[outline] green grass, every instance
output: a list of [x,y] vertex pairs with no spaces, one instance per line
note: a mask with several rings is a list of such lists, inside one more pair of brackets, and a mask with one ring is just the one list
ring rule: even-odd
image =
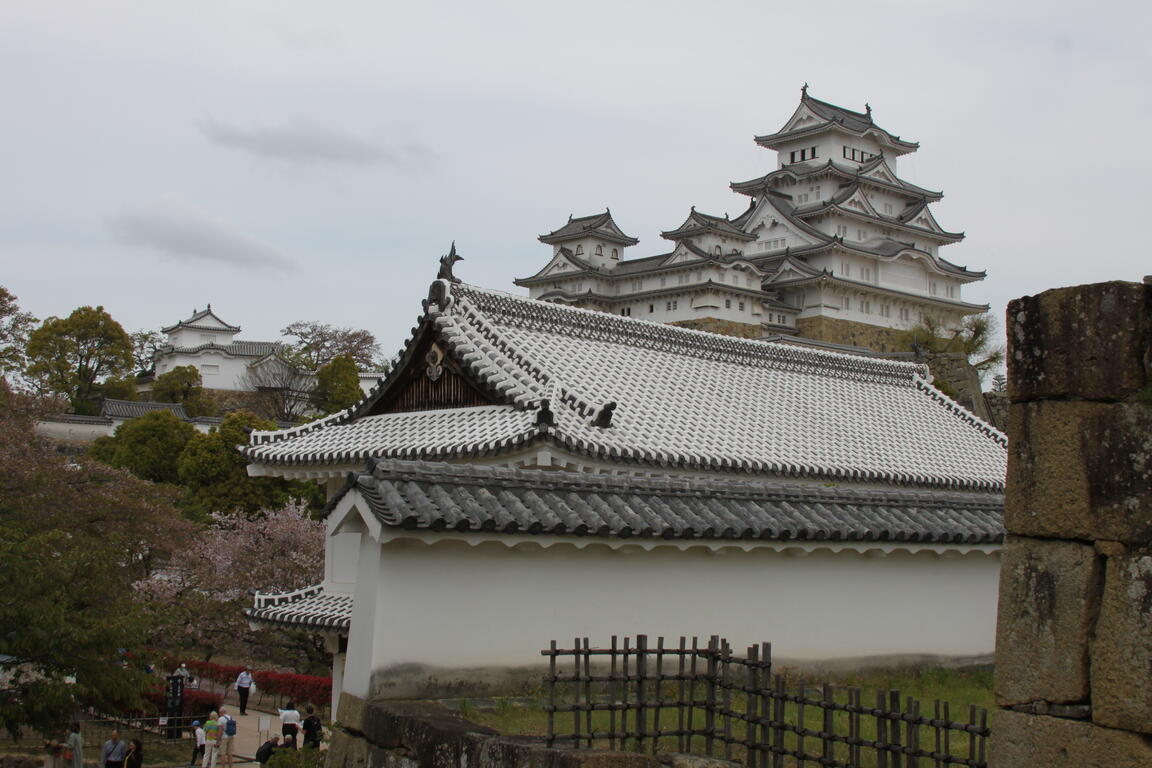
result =
[[[846,701],[845,685],[861,688],[861,705],[875,707],[877,690],[899,691],[902,705],[909,696],[920,702],[922,716],[933,716],[936,699],[950,703],[950,720],[967,722],[970,705],[991,710],[993,703],[991,666],[957,669],[930,667],[823,675],[819,679],[783,669],[790,691],[796,691],[802,678],[809,696],[818,696],[820,683],[826,682],[840,687],[835,700]],[[458,702],[461,714],[470,720],[508,735],[543,737],[547,734],[547,714],[541,709],[545,702],[520,699],[499,699],[482,702],[463,700]],[[790,701],[785,707],[784,722],[799,723],[803,714],[805,727],[819,731],[824,723],[824,710],[808,705],[802,709]],[[784,746],[789,749],[803,748],[810,753],[820,754],[819,740],[810,736],[802,739],[793,734],[785,734]],[[572,733],[575,728],[573,712],[555,713],[555,733],[560,734]],[[677,729],[681,720],[678,708],[663,708],[659,725],[662,730]],[[728,750],[716,740],[711,755],[745,761],[744,748],[738,745]],[[592,712],[591,728],[595,731],[609,731],[612,715],[606,711]],[[860,719],[860,736],[865,739],[876,738],[876,720],[863,715]],[[918,731],[921,748],[934,750],[936,735],[932,729],[922,726]],[[850,715],[844,712],[834,712],[833,717],[834,732],[847,735]],[[967,756],[967,736],[954,731],[951,735],[952,752]],[[732,694],[728,708],[742,714],[747,706],[744,695]],[[731,737],[744,739],[747,724],[734,718],[730,723]],[[677,751],[679,746],[677,737],[663,737],[657,747],[661,751]],[[698,754],[708,754],[703,737],[692,739],[691,751]],[[664,683],[664,699],[675,699],[679,690],[677,683]],[[846,761],[850,755],[848,745],[836,745],[835,759]],[[693,715],[693,728],[704,728],[705,714],[697,708]],[[579,731],[588,732],[588,713],[580,712]],[[873,766],[877,762],[865,750],[860,766]],[[696,698],[703,699],[705,686],[697,684]],[[907,725],[901,728],[901,741],[907,744]],[[595,747],[609,747],[607,740],[597,740]],[[620,728],[620,714],[615,712],[616,727]],[[653,746],[650,738],[644,751],[651,751]],[[655,727],[650,709],[649,729]],[[723,720],[717,716],[716,725],[721,728]],[[575,702],[558,700],[558,705]],[[632,712],[628,722],[634,728]]]

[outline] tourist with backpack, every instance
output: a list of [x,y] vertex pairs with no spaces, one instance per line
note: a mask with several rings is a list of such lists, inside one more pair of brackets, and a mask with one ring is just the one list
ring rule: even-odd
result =
[[219,711],[218,724],[220,728],[219,755],[220,761],[225,768],[233,768],[233,750],[234,738],[237,732],[237,722],[234,717],[228,714],[227,708],[222,706]]

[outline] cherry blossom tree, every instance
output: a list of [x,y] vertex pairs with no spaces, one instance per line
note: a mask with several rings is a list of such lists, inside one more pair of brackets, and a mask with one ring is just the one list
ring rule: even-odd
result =
[[212,514],[210,525],[198,534],[185,551],[176,554],[165,569],[136,584],[138,593],[153,606],[162,625],[154,641],[159,645],[201,650],[206,658],[219,654],[240,655],[253,653],[253,646],[261,647],[261,658],[272,652],[304,653],[311,644],[267,630],[250,631],[244,611],[252,606],[254,591],[271,592],[288,591],[319,582],[323,578],[325,524],[311,517],[306,507],[293,504],[279,510],[264,510],[255,518],[241,512]]

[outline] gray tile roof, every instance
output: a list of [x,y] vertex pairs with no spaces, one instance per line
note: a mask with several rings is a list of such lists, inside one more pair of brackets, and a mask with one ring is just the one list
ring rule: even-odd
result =
[[182,404],[142,401],[131,401],[111,399],[105,399],[101,405],[100,416],[108,418],[121,419],[133,419],[155,411],[166,410],[171,412],[182,420],[189,420]]
[[[240,326],[233,326],[225,322],[216,315],[212,310],[210,304],[206,309],[195,312],[188,318],[170,326],[162,328],[160,332],[169,333],[181,327],[218,331],[224,330],[236,333],[241,331]],[[211,325],[201,325],[199,322],[209,317],[217,321],[221,326]]]
[[381,461],[351,479],[344,492],[355,488],[381,523],[391,528],[606,537],[874,542],[911,542],[945,544],[992,544],[1003,540],[1002,497],[995,494],[865,490],[858,488],[728,479],[645,478],[423,462]]
[[740,229],[725,217],[719,217],[699,212],[693,207],[685,220],[680,226],[673,230],[661,232],[661,237],[670,240],[678,240],[711,232],[725,236],[742,240],[755,240],[758,236],[747,233]]
[[225,345],[207,343],[191,347],[175,347],[171,345],[166,345],[158,348],[157,355],[161,355],[174,353],[193,354],[204,351],[218,351],[228,355],[239,357],[261,357],[282,350],[284,345],[280,342],[256,341],[242,341],[238,340]]
[[786,177],[799,179],[822,174],[829,173],[846,180],[856,180],[905,193],[935,200],[942,199],[943,193],[918,186],[893,175],[896,183],[891,183],[866,175],[874,169],[886,162],[883,154],[876,157],[858,167],[848,166],[830,159],[824,162],[807,162],[791,164],[760,177],[742,182],[733,182],[729,185],[732,190],[742,194],[753,194]]
[[335,594],[326,592],[321,584],[286,593],[274,594],[255,594],[254,607],[244,612],[253,621],[277,625],[317,629],[335,630],[346,635],[349,629],[354,597],[350,594]]
[[[464,458],[502,453],[533,442],[554,443],[569,452],[624,464],[789,476],[831,478],[963,488],[1001,489],[1005,470],[1006,437],[931,387],[926,367],[712,334],[437,281],[418,329],[395,370],[363,401],[349,410],[291,430],[254,433],[244,452],[255,463],[314,466],[338,465],[372,456],[421,459]],[[414,340],[432,334],[471,379],[502,406],[364,416],[415,361]],[[536,426],[536,407],[549,399],[556,423]],[[617,403],[610,427],[595,426],[595,417],[608,402]]]
[[757,143],[766,146],[792,138],[818,132],[830,126],[838,126],[849,132],[860,135],[873,131],[880,134],[887,144],[896,149],[905,152],[914,151],[919,147],[918,143],[902,139],[878,126],[873,120],[870,108],[865,112],[857,112],[813,98],[804,91],[800,105],[806,107],[824,122],[817,125],[789,131],[783,131],[755,138]]
[[639,240],[623,233],[613,220],[609,209],[603,213],[582,217],[570,217],[568,222],[564,226],[537,238],[543,243],[556,244],[587,236],[594,236],[627,246],[638,244]]

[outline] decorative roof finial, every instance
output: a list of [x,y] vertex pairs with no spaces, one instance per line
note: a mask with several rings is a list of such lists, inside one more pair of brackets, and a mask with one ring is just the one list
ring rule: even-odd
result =
[[865,103],[866,110],[866,114],[870,116],[872,112],[872,109],[869,103]]
[[807,96],[808,87],[809,87],[807,82],[805,82],[802,87],[801,92],[802,90],[802,98],[806,98]]
[[461,282],[460,279],[454,276],[453,271],[454,264],[464,258],[458,254],[456,250],[455,242],[453,240],[450,250],[448,254],[440,258],[440,264],[437,279],[445,279],[455,283]]
[[207,311],[211,312],[211,305],[209,302],[207,305]]

